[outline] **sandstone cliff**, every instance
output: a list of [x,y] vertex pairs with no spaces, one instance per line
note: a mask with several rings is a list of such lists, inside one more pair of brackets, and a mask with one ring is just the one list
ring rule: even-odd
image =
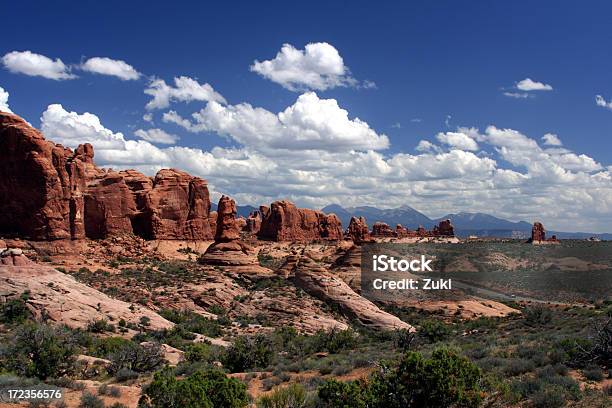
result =
[[93,163],[94,151],[90,144],[81,145],[74,151],[44,139],[42,134],[16,115],[0,112],[0,214],[0,235],[15,235],[35,240],[99,238],[126,233],[133,233],[148,239],[212,239],[209,193],[206,180],[172,169],[160,170],[153,179],[133,170],[115,172],[98,168]]

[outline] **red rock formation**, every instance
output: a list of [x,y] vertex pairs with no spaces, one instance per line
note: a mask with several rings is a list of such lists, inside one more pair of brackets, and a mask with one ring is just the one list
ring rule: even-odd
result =
[[253,234],[257,234],[259,231],[261,227],[262,218],[259,211],[254,211],[252,212],[251,212],[246,220],[245,231],[249,232]]
[[545,234],[545,230],[542,223],[536,221],[533,225],[532,230],[531,237],[530,241],[545,241],[546,239]]
[[388,224],[381,222],[377,222],[373,225],[372,230],[372,236],[375,237],[396,237],[396,234],[394,230],[390,228]]
[[257,235],[259,238],[277,241],[310,241],[319,239],[334,240],[338,240],[342,239],[342,232],[341,223],[335,214],[325,214],[319,211],[308,209],[299,209],[291,202],[285,200],[272,203],[270,208],[263,206],[259,208],[262,215],[262,221],[260,229]]
[[135,233],[147,239],[211,239],[213,235],[209,221],[210,203],[206,181],[177,170],[161,170],[153,180],[133,170],[116,172],[99,169],[93,164],[94,150],[90,144],[80,145],[75,152],[46,140],[41,134],[16,115],[0,112],[0,214],[0,234],[21,236],[32,239],[50,240],[67,238],[78,239],[86,237],[101,238],[114,234]]
[[434,231],[433,235],[436,236],[454,237],[455,236],[454,229],[453,225],[449,219],[441,221],[440,221],[438,226],[434,227]]
[[218,204],[215,240],[216,243],[221,242],[228,242],[240,239],[240,231],[236,222],[236,213],[237,213],[235,201],[227,196],[222,196]]
[[347,234],[357,246],[365,242],[369,242],[373,241],[370,235],[366,219],[363,217],[354,217],[354,215],[351,219],[347,230]]
[[421,238],[430,236],[430,234],[423,226],[419,226],[416,231],[416,235]]

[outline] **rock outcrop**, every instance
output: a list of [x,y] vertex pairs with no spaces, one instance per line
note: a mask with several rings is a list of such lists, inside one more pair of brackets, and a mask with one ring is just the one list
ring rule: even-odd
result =
[[560,243],[555,234],[550,238],[546,239],[546,232],[544,227],[541,222],[534,222],[532,229],[531,236],[528,242],[538,244],[551,244]]
[[354,292],[342,279],[330,273],[324,268],[309,257],[302,255],[296,265],[294,275],[295,284],[309,294],[322,300],[327,304],[331,303],[337,305],[344,314],[366,326],[377,329],[386,330],[404,329],[414,331],[413,327],[399,318],[380,309],[373,303]]
[[353,216],[350,221],[347,231],[347,236],[352,240],[354,244],[359,245],[363,243],[370,242],[374,241],[370,235],[369,230],[366,219],[363,217],[355,217]]
[[132,305],[117,299],[111,298],[105,294],[77,281],[71,276],[47,266],[37,264],[31,261],[18,250],[13,248],[3,251],[0,258],[0,304],[19,296],[28,291],[27,306],[37,319],[44,317],[48,320],[60,324],[65,324],[71,327],[85,328],[91,321],[103,319],[116,322],[122,319],[137,326],[142,318],[146,316],[150,321],[148,328],[154,330],[169,329],[175,325],[153,311],[138,305]]
[[237,221],[236,214],[237,213],[235,201],[228,196],[222,196],[218,204],[215,240],[200,257],[198,263],[205,265],[213,265],[230,267],[231,271],[238,273],[246,273],[254,275],[269,276],[274,274],[270,269],[260,267],[256,254],[252,248],[240,239],[240,228]]
[[377,238],[396,237],[396,234],[394,230],[390,228],[391,227],[387,224],[382,222],[377,222],[373,225],[372,230],[372,236]]
[[88,144],[81,145],[74,151],[46,140],[42,134],[16,115],[0,112],[0,214],[0,234],[9,236],[16,235],[34,240],[101,238],[117,234],[134,233],[146,239],[212,239],[209,193],[206,181],[174,169],[160,170],[153,179],[133,170],[115,172],[98,168],[93,164],[94,148]]
[[454,237],[455,235],[453,226],[450,219],[445,219],[447,220],[440,221],[438,225],[439,226],[434,227],[433,234],[435,236],[450,237]]
[[546,239],[545,228],[544,230],[543,224],[539,222],[535,222],[533,225],[531,235],[531,241],[545,241]]
[[277,241],[306,242],[316,240],[341,240],[343,236],[341,222],[335,214],[325,214],[319,211],[308,209],[297,208],[293,203],[285,200],[273,202],[269,208],[265,206],[260,207],[260,212],[262,216],[261,226],[257,236],[262,239]]
[[250,233],[253,234],[257,234],[259,231],[261,227],[262,218],[260,212],[258,211],[254,211],[249,214],[249,215],[246,220],[246,222],[245,231]]

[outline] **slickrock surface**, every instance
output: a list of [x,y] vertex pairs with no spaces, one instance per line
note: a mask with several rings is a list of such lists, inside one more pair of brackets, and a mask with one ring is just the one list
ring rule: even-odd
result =
[[93,147],[89,144],[81,145],[74,151],[46,140],[42,134],[16,115],[0,112],[0,214],[0,234],[38,240],[101,238],[117,234],[134,233],[146,239],[211,239],[213,235],[209,219],[210,205],[207,181],[173,169],[161,170],[153,179],[133,170],[119,172],[97,168],[93,163],[94,153]]
[[308,209],[297,208],[293,203],[285,200],[273,202],[269,208],[265,206],[260,207],[260,212],[262,215],[262,220],[260,229],[258,233],[258,237],[266,240],[281,241],[304,242],[322,239],[323,240],[341,240],[343,237],[341,222],[335,214],[325,214],[319,211]]
[[[0,301],[5,301],[11,298],[19,296],[26,291],[30,291],[27,304],[36,317],[44,316],[56,323],[62,323],[72,327],[84,328],[92,321],[102,319],[117,322],[121,319],[138,325],[141,318],[147,316],[150,320],[150,329],[172,328],[173,324],[154,312],[138,305],[133,305],[110,297],[88,286],[78,282],[72,277],[50,267],[36,264],[29,260],[23,255],[11,255],[2,255],[3,262],[0,266]],[[5,261],[10,258],[10,263]]]
[[304,254],[299,259],[295,268],[295,284],[308,293],[328,303],[336,304],[346,314],[350,317],[356,319],[362,324],[369,327],[386,330],[405,329],[413,331],[415,329],[409,324],[404,322],[397,317],[381,310],[373,303],[357,294],[341,279],[328,272],[321,266]]

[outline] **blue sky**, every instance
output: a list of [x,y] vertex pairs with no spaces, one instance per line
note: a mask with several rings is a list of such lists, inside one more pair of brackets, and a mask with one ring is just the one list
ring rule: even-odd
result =
[[[57,80],[11,71],[7,65],[0,72],[0,86],[9,94],[8,107],[40,128],[40,115],[52,104],[61,104],[65,112],[96,114],[105,129],[134,141],[136,129],[160,129],[179,138],[177,145],[209,152],[215,148],[226,149],[209,164],[198,166],[176,159],[157,163],[153,152],[148,159],[128,161],[109,154],[101,158],[114,167],[134,167],[150,172],[166,164],[179,166],[207,178],[216,192],[231,192],[240,202],[254,204],[286,195],[303,205],[318,207],[334,201],[343,205],[376,204],[381,207],[409,204],[433,217],[457,210],[486,212],[516,220],[541,218],[554,229],[612,230],[610,171],[612,160],[612,106],[597,106],[596,95],[612,100],[612,32],[609,28],[612,5],[608,2],[589,2],[588,9],[575,2],[492,2],[488,1],[356,2],[310,2],[296,5],[285,2],[181,2],[153,4],[149,2],[65,2],[61,4],[24,1],[8,5],[10,18],[3,21],[4,40],[0,46],[0,55],[27,51],[63,61],[75,79]],[[146,110],[151,97],[143,92],[154,76],[171,86],[178,75],[211,85],[228,107],[247,103],[275,114],[291,107],[304,92],[315,91],[319,100],[334,100],[349,116],[366,122],[370,132],[355,134],[368,140],[337,143],[337,135],[325,136],[326,145],[287,148],[286,142],[268,143],[241,131],[207,123],[205,130],[189,130],[161,118],[170,110],[187,119],[208,104],[205,100],[171,101],[168,107]],[[285,43],[303,51],[306,44],[326,42],[338,51],[347,70],[341,77],[343,84],[315,90],[311,84],[299,84],[297,91],[249,68],[256,61],[273,60]],[[552,158],[562,169],[531,168],[517,157],[526,154],[519,149],[501,154],[502,140],[486,130],[491,124],[497,129],[511,129],[538,143],[541,149],[566,149]],[[124,61],[141,74],[135,81],[85,72],[77,66],[95,56]],[[322,174],[314,160],[300,167],[300,153],[333,163],[356,162],[357,169]],[[435,136],[444,132],[465,133],[479,145],[477,149],[445,142]],[[46,128],[66,145],[80,138],[50,124]],[[553,89],[520,91],[516,83],[529,78]],[[236,165],[223,161],[230,153],[258,159]],[[557,155],[570,153],[591,159],[586,166],[566,165],[577,158]],[[563,146],[543,145],[542,135],[555,133]],[[441,169],[424,170],[417,157],[427,154],[423,163],[440,163]],[[339,149],[361,151],[359,158],[339,157]],[[422,139],[435,144],[432,150],[414,150]],[[447,161],[471,162],[458,169],[446,169]],[[473,192],[473,174],[478,173],[479,189]],[[472,153],[446,156],[455,148]],[[153,114],[153,124],[143,120],[144,113]],[[388,147],[377,144],[384,135],[388,138]],[[497,163],[475,162],[470,155]],[[360,170],[371,165],[373,174]],[[479,128],[473,133],[458,128]],[[257,170],[244,172],[244,164]],[[160,150],[169,146],[153,142]],[[517,199],[504,199],[504,195],[516,195]],[[496,177],[505,180],[490,185]]]

